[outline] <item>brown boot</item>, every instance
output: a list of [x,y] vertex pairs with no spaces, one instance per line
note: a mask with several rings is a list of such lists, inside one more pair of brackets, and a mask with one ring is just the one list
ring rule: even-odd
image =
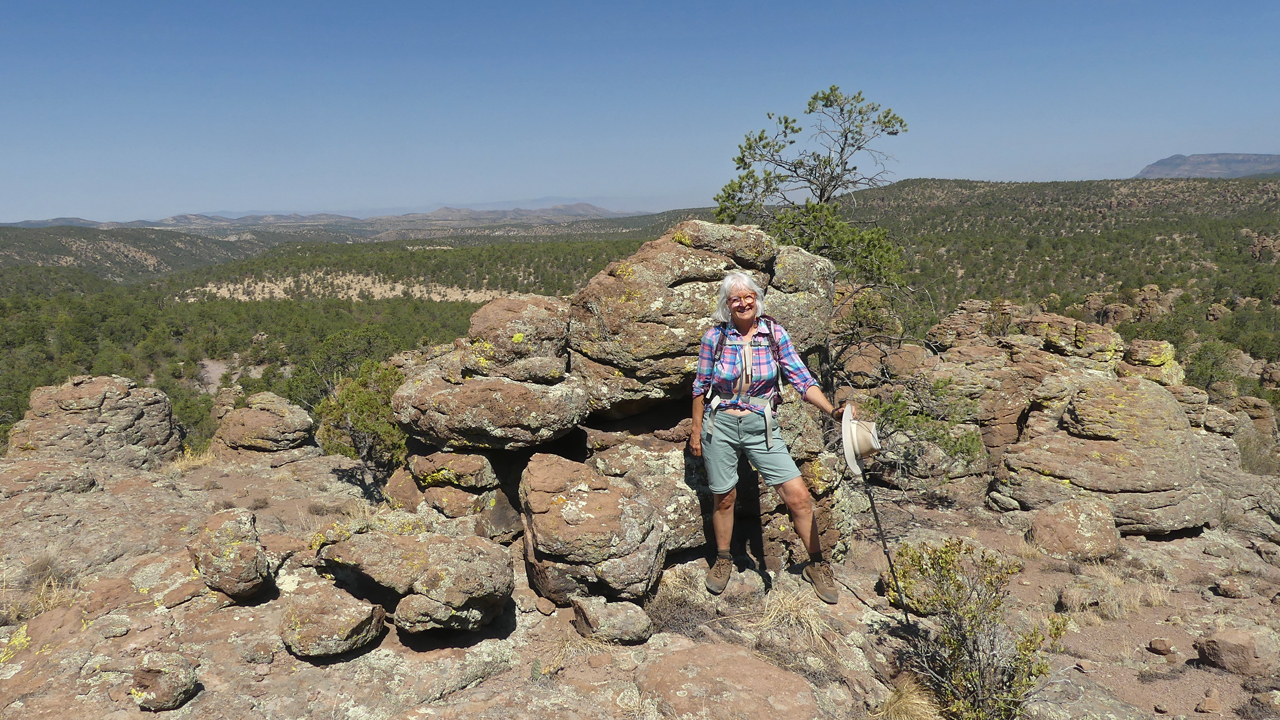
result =
[[833,604],[838,603],[838,591],[831,567],[826,560],[808,563],[802,572],[803,577],[813,585],[816,594],[824,603]]
[[716,561],[708,571],[705,584],[707,591],[714,595],[718,595],[724,591],[732,575],[734,564],[732,558],[725,556],[717,556]]

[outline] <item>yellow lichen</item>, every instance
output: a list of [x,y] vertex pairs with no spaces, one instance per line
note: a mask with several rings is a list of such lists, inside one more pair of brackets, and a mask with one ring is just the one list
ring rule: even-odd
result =
[[0,664],[5,663],[12,659],[20,651],[30,647],[31,640],[27,633],[27,625],[25,624],[16,630],[2,652],[0,652]]

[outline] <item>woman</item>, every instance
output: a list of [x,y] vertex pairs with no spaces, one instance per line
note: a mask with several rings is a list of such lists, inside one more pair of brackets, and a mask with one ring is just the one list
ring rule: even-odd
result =
[[722,593],[732,575],[733,561],[729,551],[733,528],[739,451],[743,451],[770,487],[774,487],[787,506],[794,526],[810,557],[803,574],[823,602],[837,603],[838,594],[829,563],[822,556],[811,494],[778,431],[773,415],[779,390],[779,377],[782,373],[804,399],[835,418],[838,410],[829,402],[798,355],[785,329],[765,314],[764,291],[747,273],[733,272],[723,278],[713,319],[717,322],[702,338],[693,390],[693,426],[688,448],[694,456],[703,457],[715,503],[712,522],[718,554],[707,576],[706,587],[712,594]]

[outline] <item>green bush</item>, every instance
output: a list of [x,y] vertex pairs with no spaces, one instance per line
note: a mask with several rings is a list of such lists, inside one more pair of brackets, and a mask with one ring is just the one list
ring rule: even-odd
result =
[[1013,720],[1021,715],[1021,708],[1049,668],[1041,653],[1047,643],[1054,643],[1065,633],[1065,619],[1053,616],[1046,631],[1036,628],[1019,634],[1004,625],[1002,612],[1010,579],[1022,569],[1018,565],[952,537],[940,546],[903,544],[898,551],[896,565],[901,596],[894,587],[888,592],[891,601],[929,617],[936,630],[911,634],[905,660],[933,690],[945,717],[954,720]]
[[405,380],[399,369],[368,359],[360,367],[355,377],[340,379],[335,392],[323,399],[315,408],[318,423],[317,438],[327,454],[339,454],[360,460],[372,469],[386,476],[405,461],[407,435],[396,422],[390,404],[391,396]]

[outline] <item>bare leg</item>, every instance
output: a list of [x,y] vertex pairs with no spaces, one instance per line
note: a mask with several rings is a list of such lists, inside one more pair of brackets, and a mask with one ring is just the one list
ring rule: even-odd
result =
[[819,553],[821,549],[816,519],[813,509],[812,497],[807,486],[802,478],[798,477],[779,485],[776,489],[788,508],[797,534],[810,554]]
[[725,551],[729,550],[733,532],[736,497],[736,487],[725,494],[714,494],[715,506],[712,515],[712,524],[718,551]]

